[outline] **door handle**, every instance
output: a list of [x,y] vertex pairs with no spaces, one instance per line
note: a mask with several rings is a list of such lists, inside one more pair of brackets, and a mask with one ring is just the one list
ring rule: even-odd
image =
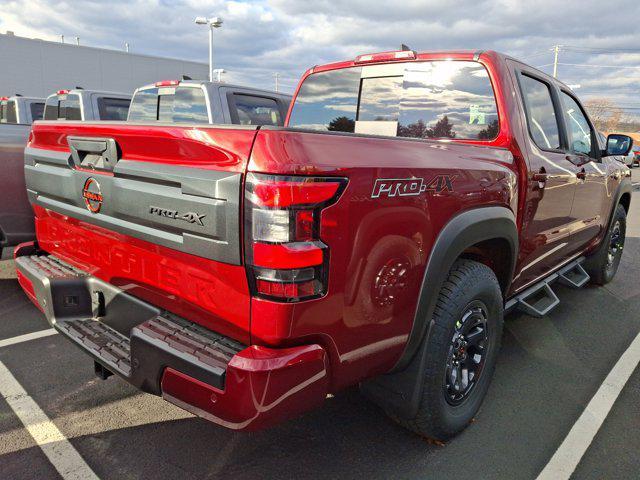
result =
[[538,183],[538,186],[541,190],[545,186],[548,176],[544,167],[542,167],[539,172],[532,175],[532,179],[533,181]]
[[576,173],[577,178],[581,180],[586,180],[586,172],[584,168],[580,171]]

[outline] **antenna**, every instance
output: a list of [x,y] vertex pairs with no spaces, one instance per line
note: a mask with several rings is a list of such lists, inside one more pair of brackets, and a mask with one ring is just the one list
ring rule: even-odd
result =
[[402,43],[401,46],[401,51],[411,51],[412,49],[408,46],[406,44]]

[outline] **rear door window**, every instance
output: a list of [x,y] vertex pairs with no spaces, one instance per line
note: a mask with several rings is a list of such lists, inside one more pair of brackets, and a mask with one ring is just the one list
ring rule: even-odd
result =
[[32,121],[43,120],[44,105],[46,105],[42,102],[32,102],[30,105],[30,109],[31,117]]
[[302,85],[294,104],[289,125],[295,127],[416,138],[449,138],[479,140],[490,140],[497,136],[499,129],[498,113],[493,89],[486,69],[480,63],[465,61],[435,61],[431,62],[414,62],[395,66],[396,75],[373,76],[366,73],[375,66],[336,70],[310,75]]
[[278,102],[272,98],[258,96],[246,94],[233,93],[233,106],[230,107],[235,109],[235,115],[231,115],[234,122],[243,125],[275,125],[273,126],[283,125],[282,115],[279,108]]
[[100,120],[121,121],[125,121],[127,118],[130,103],[130,99],[122,98],[98,97],[97,101]]
[[134,96],[131,103],[128,120],[141,122],[150,121],[158,121],[170,123],[209,123],[209,117],[205,93],[200,86],[191,87],[180,86],[176,87],[169,87],[151,88],[138,91]]
[[536,145],[540,148],[546,150],[554,150],[560,148],[560,139],[558,123],[553,103],[549,86],[543,82],[527,75],[520,75],[520,81],[526,112],[528,127],[531,135]]

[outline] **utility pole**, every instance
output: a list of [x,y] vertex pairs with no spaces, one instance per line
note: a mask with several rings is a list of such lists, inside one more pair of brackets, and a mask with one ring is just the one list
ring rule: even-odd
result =
[[560,46],[561,45],[555,45],[554,48],[554,54],[553,73],[553,77],[557,79],[557,73],[558,57]]
[[274,72],[275,84],[275,91],[278,92],[279,90],[279,77],[280,75],[277,71],[275,74]]

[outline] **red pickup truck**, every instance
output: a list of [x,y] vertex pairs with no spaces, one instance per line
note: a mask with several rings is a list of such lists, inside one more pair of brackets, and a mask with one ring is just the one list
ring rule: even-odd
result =
[[19,283],[51,324],[94,359],[96,373],[104,378],[115,373],[139,388],[231,429],[258,429],[321,405],[327,395],[356,384],[399,423],[425,436],[445,440],[462,430],[475,416],[488,389],[500,345],[504,312],[516,308],[533,315],[545,315],[559,302],[551,286],[556,281],[578,288],[590,279],[600,285],[612,280],[620,262],[631,195],[630,170],[610,158],[626,138],[612,136],[605,151],[599,148],[593,124],[568,86],[510,57],[489,51],[426,53],[403,51],[374,54],[310,69],[301,80],[284,127],[270,126],[78,123],[37,122],[25,151],[26,184],[36,215],[37,242],[19,245],[15,252]]

